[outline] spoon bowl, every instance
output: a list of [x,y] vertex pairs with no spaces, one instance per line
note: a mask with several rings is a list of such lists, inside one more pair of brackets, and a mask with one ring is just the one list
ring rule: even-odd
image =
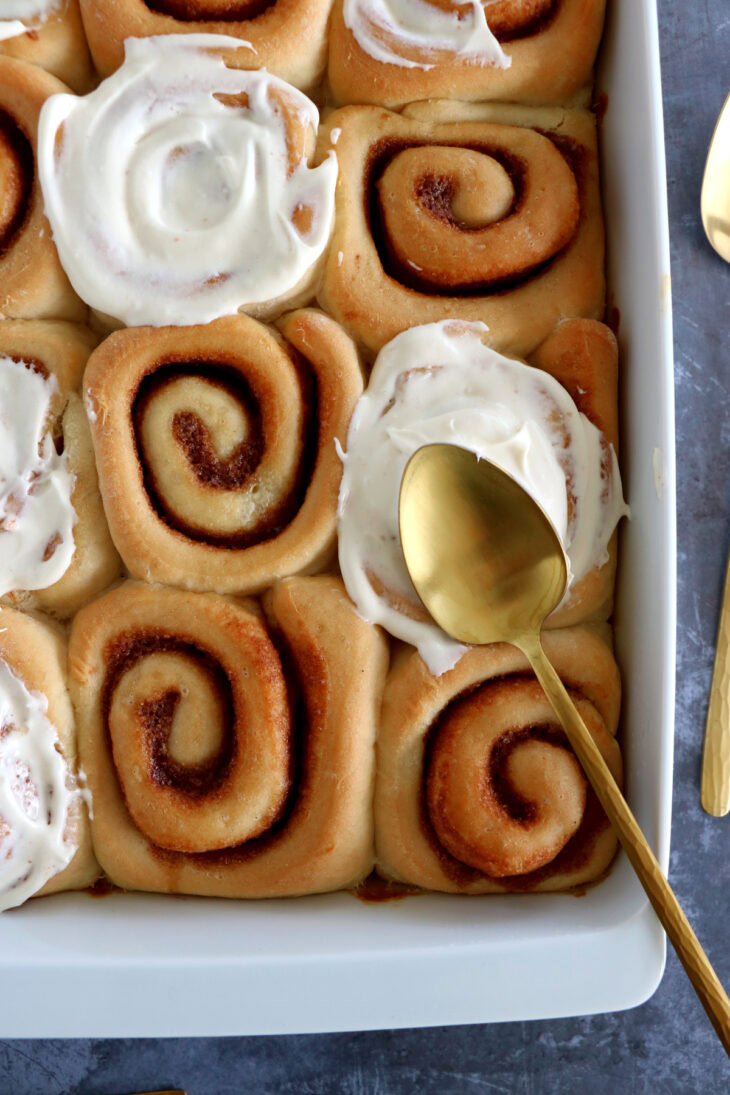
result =
[[493,462],[451,444],[430,444],[417,450],[407,465],[401,484],[399,518],[401,541],[412,581],[427,610],[443,630],[461,642],[477,645],[510,640],[511,635],[537,629],[564,597],[569,569],[562,543],[548,516],[517,482]]
[[407,569],[424,605],[444,631],[460,641],[478,644],[505,641],[521,649],[531,666],[686,971],[724,1047],[730,1057],[730,1002],[593,738],[561,680],[543,652],[539,632],[546,616],[557,606],[565,592],[568,567],[562,544],[548,517],[528,493],[495,464],[457,446],[437,443],[418,450],[410,459],[400,484],[399,515],[401,542]]
[[730,262],[730,94],[719,116],[709,148],[703,180],[701,195],[701,213],[704,230],[711,245],[725,261]]

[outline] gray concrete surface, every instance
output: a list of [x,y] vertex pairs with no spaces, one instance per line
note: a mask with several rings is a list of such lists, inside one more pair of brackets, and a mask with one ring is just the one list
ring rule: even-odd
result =
[[[574,1020],[325,1036],[171,1041],[0,1041],[0,1095],[111,1095],[185,1085],[189,1095],[288,1094],[295,1095],[569,1095],[580,1092],[595,1095],[722,1095],[730,1090],[730,1067],[672,952],[664,979],[653,999],[634,1011]],[[679,626],[675,780],[671,879],[724,984],[730,985],[730,823],[711,819],[700,810],[698,793],[702,735],[726,551],[730,540],[730,412],[728,408],[730,272],[705,244],[699,218],[699,194],[704,157],[715,118],[730,87],[730,3],[726,0],[659,0],[669,183],[675,334],[679,500]]]

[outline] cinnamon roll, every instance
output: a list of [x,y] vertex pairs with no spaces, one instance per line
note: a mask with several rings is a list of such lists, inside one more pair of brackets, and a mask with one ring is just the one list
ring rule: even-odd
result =
[[100,873],[92,852],[84,788],[78,774],[73,714],[66,684],[66,647],[60,632],[49,624],[9,608],[0,608],[0,910],[16,907],[32,896],[89,886]]
[[109,879],[123,888],[233,897],[283,896],[340,889],[370,872],[373,862],[372,800],[375,726],[388,658],[382,636],[358,617],[337,578],[286,579],[267,595],[265,620],[251,604],[213,594],[198,594],[128,582],[82,610],[73,623],[69,657],[82,760],[95,801],[92,833],[95,850]]
[[451,669],[467,648],[448,637],[422,607],[406,569],[399,536],[398,497],[403,472],[412,454],[423,445],[448,441],[494,461],[517,480],[542,505],[564,543],[570,566],[567,595],[546,623],[551,627],[610,616],[615,567],[614,529],[625,512],[617,459],[617,347],[611,331],[596,321],[573,320],[560,325],[533,357],[539,369],[499,354],[487,345],[484,324],[449,321],[412,328],[387,344],[377,358],[367,390],[356,406],[348,433],[338,510],[339,560],[346,587],[362,616],[417,647],[432,673],[439,674]]
[[121,567],[103,513],[90,434],[78,388],[86,361],[97,339],[84,327],[63,321],[8,321],[0,322],[0,385],[3,395],[0,411],[0,594],[5,601],[26,608],[39,608],[65,618],[116,579]]
[[330,33],[329,80],[335,97],[339,103],[373,103],[395,108],[419,99],[496,100],[538,103],[566,102],[582,91],[587,100],[592,69],[603,28],[605,0],[471,0],[465,3],[458,0],[336,0]]
[[228,35],[240,39],[238,49],[229,64],[246,69],[264,69],[305,90],[317,83],[326,66],[327,30],[332,0],[80,0],[87,37],[96,66],[102,76],[107,76],[122,64],[125,39],[174,34],[211,34]]
[[[506,643],[471,649],[452,671],[437,679],[431,676],[418,653],[401,651],[387,681],[378,740],[375,807],[377,869],[387,877],[432,890],[470,894],[536,890],[562,890],[596,880],[607,870],[616,850],[616,838],[523,654]],[[608,628],[599,631],[577,628],[546,633],[543,638],[546,653],[564,681],[616,780],[622,782],[621,755],[615,739],[620,703],[620,677],[608,644]]]
[[371,352],[409,326],[446,318],[480,320],[488,324],[493,347],[522,355],[534,349],[564,316],[602,317],[604,306],[604,249],[594,117],[586,112],[444,102],[412,105],[400,116],[374,107],[346,107],[330,116],[320,149],[323,156],[334,139],[340,168],[336,221],[319,300]]
[[81,17],[78,0],[1,0],[0,5],[0,53],[37,65],[50,72],[78,92],[86,91],[91,83],[92,69]]
[[337,168],[334,153],[314,168],[309,163],[318,126],[318,109],[302,93],[270,74],[229,68],[237,40],[208,34],[128,40],[124,65],[87,97],[56,95],[44,106],[39,127],[39,168],[46,208],[63,265],[81,298],[109,320],[132,326],[194,325],[242,310],[269,317],[311,298],[331,229]]
[[335,445],[345,439],[350,417],[363,386],[353,343],[331,319],[311,309],[284,316],[277,332],[245,316],[228,317],[200,328],[130,329],[114,333],[93,354],[83,381],[102,492],[113,539],[132,576],[192,589],[234,592],[256,592],[281,577],[320,568],[333,554],[341,467]]
[[36,167],[38,118],[43,104],[48,97],[66,89],[59,81],[38,67],[0,55],[0,318],[33,318],[42,317],[83,319],[86,309],[73,291],[60,263],[45,214]]

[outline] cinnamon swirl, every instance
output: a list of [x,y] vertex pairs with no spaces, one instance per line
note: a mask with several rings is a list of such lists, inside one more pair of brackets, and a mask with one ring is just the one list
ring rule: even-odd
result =
[[615,526],[625,512],[617,460],[617,347],[611,331],[596,321],[575,320],[562,323],[532,358],[538,369],[499,354],[486,345],[487,332],[483,324],[449,321],[412,328],[387,344],[378,356],[367,389],[354,411],[348,435],[338,510],[339,560],[346,587],[363,617],[416,646],[434,675],[452,668],[466,648],[448,637],[426,613],[410,581],[401,550],[398,522],[398,495],[403,472],[412,454],[425,443],[451,442],[494,461],[520,482],[549,515],[564,544],[570,565],[568,593],[546,624],[551,627],[610,616],[615,567]]
[[122,64],[124,43],[127,38],[175,34],[216,34],[240,38],[239,48],[228,63],[246,69],[264,69],[305,90],[317,83],[326,65],[327,29],[332,0],[81,0],[81,8],[88,41],[97,67],[102,76],[107,76]]
[[0,55],[0,318],[30,318],[43,317],[81,319],[86,315],[86,308],[74,293],[60,263],[45,214],[36,165],[38,120],[41,109],[48,97],[66,89],[59,81],[38,67]]
[[351,414],[363,386],[358,361],[352,342],[332,320],[315,310],[302,310],[283,317],[278,332],[244,316],[228,317],[200,328],[134,328],[112,334],[91,357],[84,381],[102,493],[114,542],[133,576],[192,589],[231,592],[256,592],[281,577],[318,568],[333,554],[341,466],[334,444],[344,441]]
[[373,865],[372,798],[374,736],[387,660],[383,637],[358,617],[337,578],[286,579],[267,595],[268,620],[263,620],[253,605],[212,594],[197,594],[128,582],[82,610],[73,623],[69,655],[73,696],[79,722],[80,755],[94,796],[93,841],[102,866],[111,880],[122,888],[236,897],[284,896],[343,888],[367,874]]
[[39,608],[65,618],[118,577],[120,566],[103,514],[89,429],[81,400],[75,391],[96,338],[85,327],[62,321],[0,321],[0,385],[3,394],[0,432],[0,596],[24,608]]
[[[386,876],[432,890],[470,894],[536,890],[562,890],[598,879],[608,867],[616,850],[615,836],[524,656],[513,646],[498,644],[470,650],[452,671],[437,679],[431,676],[418,653],[401,651],[387,681],[378,741],[375,808],[377,869]],[[623,770],[619,748],[615,740],[620,702],[620,677],[608,644],[608,628],[597,631],[578,627],[544,634],[545,651],[568,688],[615,778],[620,782]]]
[[0,5],[0,53],[37,65],[51,73],[78,92],[86,91],[91,84],[92,68],[81,18],[78,0],[1,0]]
[[286,306],[310,300],[331,230],[337,167],[333,153],[315,168],[309,164],[318,125],[318,109],[302,93],[268,73],[243,71],[228,67],[237,40],[215,35],[171,35],[127,41],[125,64],[87,97],[55,96],[44,106],[39,127],[39,168],[46,208],[61,259],[78,294],[99,313],[123,325],[194,325],[243,310],[265,317],[279,314]]
[[21,905],[28,897],[89,886],[99,873],[92,851],[85,796],[77,778],[76,745],[72,710],[66,686],[66,647],[60,632],[38,619],[8,608],[0,609],[0,910]]
[[323,156],[336,133],[339,168],[336,223],[319,298],[323,306],[373,352],[399,332],[416,324],[447,318],[484,321],[490,328],[490,342],[497,349],[524,354],[534,349],[564,316],[602,317],[604,305],[604,249],[594,118],[586,112],[447,102],[412,105],[400,116],[374,107],[347,107],[331,115],[319,149]]
[[452,0],[336,0],[330,34],[329,79],[335,97],[339,103],[373,103],[395,108],[419,99],[495,100],[538,103],[566,102],[582,91],[587,100],[591,75],[604,21],[605,0],[473,0],[472,4]]

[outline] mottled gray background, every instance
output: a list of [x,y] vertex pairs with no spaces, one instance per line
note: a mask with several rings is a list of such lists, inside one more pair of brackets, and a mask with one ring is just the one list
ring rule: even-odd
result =
[[[674,955],[670,951],[665,978],[652,1000],[639,1009],[612,1015],[558,1021],[338,1035],[144,1041],[0,1041],[0,1095],[114,1095],[169,1086],[186,1086],[189,1095],[292,1093],[299,1095],[490,1095],[564,1095],[578,1091],[598,1095],[722,1095],[730,1090],[730,1067]],[[730,84],[730,0],[659,0],[671,225],[676,371],[679,514],[679,592],[678,681],[671,879],[723,982],[730,986],[730,820],[712,820],[701,812],[698,791],[703,727],[726,552],[730,539],[730,421],[728,412],[730,271],[705,245],[699,217],[701,175],[709,137]]]

